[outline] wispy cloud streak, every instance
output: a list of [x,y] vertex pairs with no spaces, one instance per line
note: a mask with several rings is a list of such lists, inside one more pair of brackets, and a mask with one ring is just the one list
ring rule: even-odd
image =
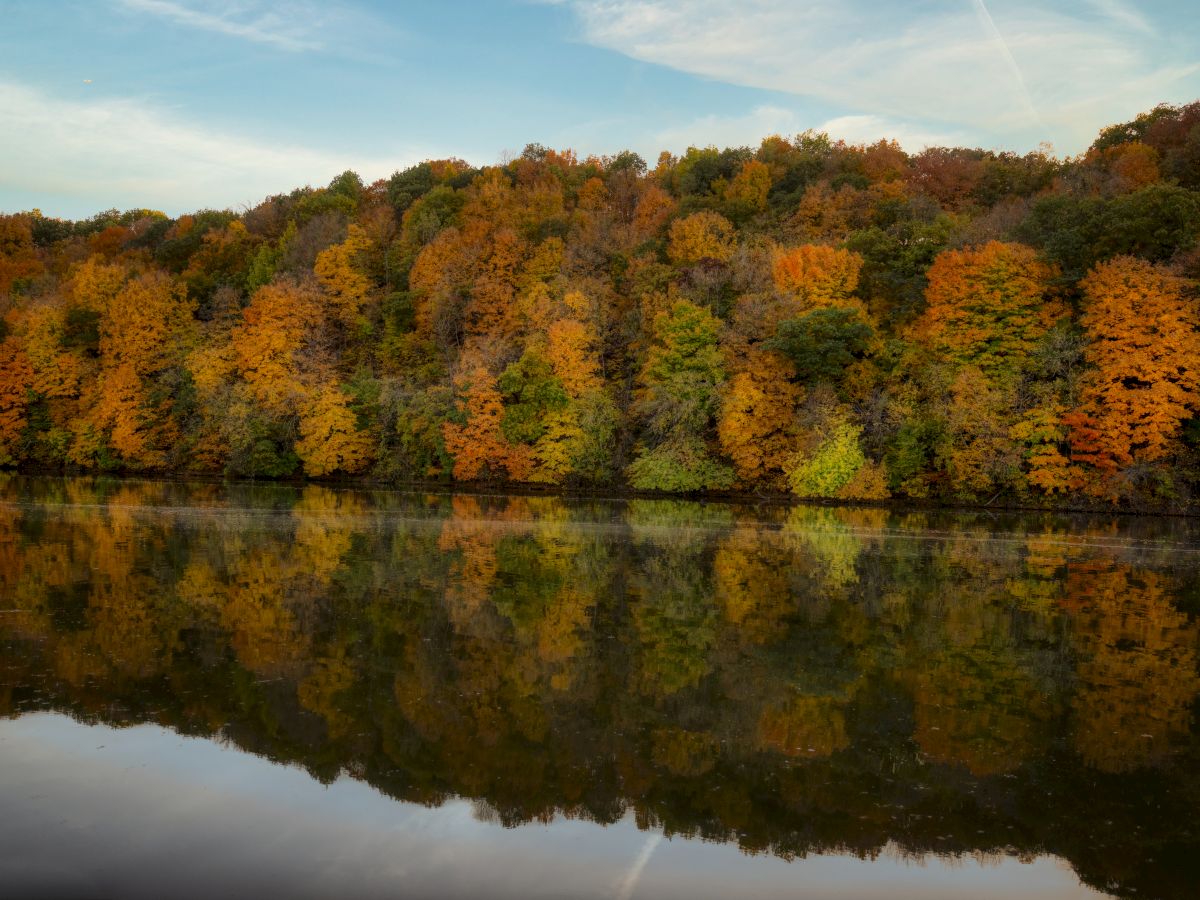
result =
[[202,10],[173,0],[120,0],[123,6],[134,11],[155,15],[181,26],[203,30],[273,46],[288,51],[320,50],[322,44],[310,37],[306,29],[297,23],[305,21],[305,17],[296,15],[297,9],[288,9],[288,4],[276,4],[272,10],[246,16],[248,9],[246,4],[205,4]]
[[55,215],[54,198],[71,198],[72,214],[114,206],[125,208],[145,206],[173,213],[207,207],[251,205],[272,192],[287,191],[304,184],[323,185],[349,167],[369,181],[437,154],[406,146],[390,157],[374,157],[282,143],[273,144],[192,122],[132,98],[104,98],[87,101],[64,99],[17,83],[0,81],[0,133],[22,135],[21,141],[0,142],[0,208],[6,207],[5,193],[34,192],[45,199],[44,210]]
[[1104,16],[1121,25],[1148,36],[1156,35],[1157,31],[1142,13],[1121,0],[1087,0],[1091,5]]
[[994,20],[986,0],[883,5],[875,0],[683,0],[557,0],[575,13],[583,41],[647,62],[731,84],[789,94],[852,114],[887,117],[929,131],[965,131],[986,145],[1014,148],[1051,140],[1063,152],[1084,149],[1098,129],[1163,102],[1188,102],[1200,92],[1194,49],[1186,36],[1200,33],[1200,27],[1186,18],[1173,23],[1171,35],[1158,35],[1153,24],[1163,8],[1134,8],[1123,0],[1044,0],[1007,0],[1001,20]]

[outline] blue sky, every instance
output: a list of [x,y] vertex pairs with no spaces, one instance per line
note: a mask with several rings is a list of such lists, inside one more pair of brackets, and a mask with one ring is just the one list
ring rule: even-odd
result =
[[1200,23],[1192,0],[917,0],[908,3],[871,0],[497,0],[493,2],[370,2],[364,0],[0,0],[0,211],[38,207],[51,215],[82,216],[107,207],[152,207],[173,214],[205,206],[240,208],[303,184],[322,184],[349,167],[369,181],[428,157],[458,156],[478,165],[494,162],[534,141],[587,154],[636,149],[652,163],[661,149],[680,153],[692,144],[757,144],[764,135],[816,128],[855,142],[895,136],[910,150],[946,143],[1025,151],[1047,140],[1060,155],[1081,152],[1098,129],[1156,104],[1200,99]]

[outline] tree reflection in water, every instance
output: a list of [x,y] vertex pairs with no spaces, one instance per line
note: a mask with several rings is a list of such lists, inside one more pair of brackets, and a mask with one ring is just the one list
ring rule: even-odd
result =
[[1200,550],[1192,523],[1181,520],[1126,521],[820,508],[753,508],[675,500],[602,501],[355,491],[306,487],[11,478],[0,483],[1,711],[10,716],[48,708],[111,724],[155,722],[188,734],[218,736],[249,752],[300,765],[325,783],[345,772],[396,798],[433,805],[459,795],[507,826],[565,816],[611,823],[631,810],[641,825],[784,856],[839,850],[873,856],[889,845],[910,853],[1058,854],[1090,885],[1128,896],[1186,896],[1199,880],[1200,744],[1195,738]]

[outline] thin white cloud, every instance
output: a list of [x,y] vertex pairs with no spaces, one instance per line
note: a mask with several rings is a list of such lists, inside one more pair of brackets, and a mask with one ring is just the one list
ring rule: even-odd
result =
[[1141,11],[1120,0],[1087,0],[1100,14],[1110,19],[1115,23],[1135,30],[1146,35],[1154,35],[1158,32]]
[[0,142],[0,209],[14,205],[7,197],[36,195],[47,214],[55,214],[54,203],[70,204],[70,214],[78,215],[81,204],[93,209],[149,207],[173,213],[209,207],[238,207],[255,204],[266,196],[308,184],[323,185],[345,169],[354,169],[368,182],[436,154],[403,147],[392,157],[361,156],[305,147],[272,145],[195,124],[134,99],[123,98],[82,101],[58,98],[20,84],[0,81],[0,133],[22,136],[20,140]]
[[561,0],[576,13],[584,41],[641,60],[728,83],[806,97],[852,112],[970,132],[977,142],[1033,145],[1046,138],[1066,153],[1082,150],[1101,127],[1163,102],[1182,102],[1200,92],[1200,64],[1174,44],[1156,40],[1148,19],[1117,0],[1091,0],[1092,6],[1013,0],[989,9],[977,0],[935,0],[917,5],[882,4],[874,0],[648,0]]
[[122,6],[132,11],[154,15],[181,26],[203,30],[273,46],[290,51],[318,50],[323,46],[314,38],[317,10],[309,5],[283,2],[267,4],[228,1],[199,3],[177,2],[173,0],[119,0]]

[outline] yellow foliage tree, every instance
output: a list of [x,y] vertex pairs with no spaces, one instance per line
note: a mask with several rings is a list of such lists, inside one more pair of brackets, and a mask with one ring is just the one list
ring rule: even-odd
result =
[[75,354],[62,350],[64,309],[56,303],[40,303],[23,311],[18,318],[18,326],[23,338],[23,345],[32,369],[32,379],[29,384],[34,391],[47,398],[68,398],[78,395],[82,367],[81,361]]
[[358,319],[371,287],[371,280],[362,273],[360,259],[372,246],[372,242],[360,224],[350,224],[346,240],[330,247],[318,254],[314,266],[314,272],[332,302],[334,319],[348,325],[353,323]]
[[670,226],[669,235],[668,254],[673,262],[679,265],[690,265],[706,261],[726,262],[732,257],[735,247],[735,236],[733,227],[729,221],[719,214],[711,211],[703,210],[677,220]]
[[361,472],[373,459],[374,442],[369,434],[357,428],[356,419],[345,394],[334,385],[325,385],[318,389],[300,408],[300,439],[294,448],[303,464],[305,473],[311,476],[324,476],[338,471],[353,474]]
[[127,269],[120,264],[108,263],[100,255],[92,255],[74,269],[68,284],[69,294],[76,306],[102,314],[107,313],[110,304],[129,276]]
[[768,165],[752,158],[746,162],[724,189],[723,198],[729,209],[731,215],[740,216],[748,216],[760,212],[766,208],[768,194],[771,186],[771,173]]
[[785,357],[773,352],[752,350],[744,368],[732,378],[724,395],[717,430],[722,452],[732,461],[739,478],[747,482],[771,480],[781,483],[783,472],[797,450],[795,425],[796,407],[802,395],[802,389],[788,380],[795,375],[792,365]]
[[141,377],[164,369],[185,346],[185,339],[192,320],[192,305],[187,300],[185,287],[161,272],[156,271],[143,274],[124,284],[111,299],[101,323],[100,351],[107,364],[128,365]]
[[1021,475],[1021,450],[1013,441],[1005,424],[1013,399],[1010,391],[994,386],[978,368],[966,365],[956,375],[951,384],[946,425],[951,439],[943,460],[951,488],[957,494],[966,498],[988,494],[1003,487],[1014,487],[1019,483]]
[[1024,445],[1028,470],[1027,479],[1030,484],[1048,494],[1065,493],[1071,488],[1073,481],[1070,459],[1062,453],[1059,447],[1067,438],[1067,428],[1063,421],[1064,408],[1061,404],[1053,402],[1027,411],[1018,422],[1009,428],[1009,436]]
[[528,475],[530,481],[552,484],[558,484],[573,472],[576,450],[585,435],[580,425],[576,409],[572,404],[560,410],[551,410],[546,414],[544,422],[545,431],[533,447],[532,455],[535,466]]

